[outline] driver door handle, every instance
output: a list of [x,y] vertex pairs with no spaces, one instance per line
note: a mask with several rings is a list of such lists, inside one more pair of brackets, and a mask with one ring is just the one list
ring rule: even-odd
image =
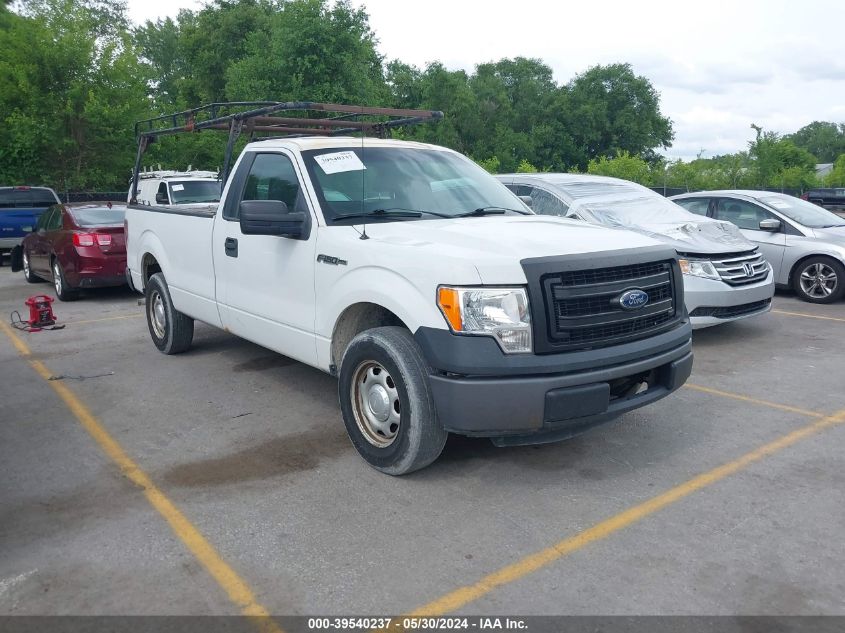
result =
[[238,240],[234,238],[226,238],[224,243],[225,251],[225,255],[232,257],[238,257]]

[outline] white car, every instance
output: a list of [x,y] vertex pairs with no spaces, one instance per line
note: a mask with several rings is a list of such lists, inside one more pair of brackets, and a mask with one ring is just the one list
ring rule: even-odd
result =
[[533,211],[546,215],[555,215],[582,220],[594,224],[634,231],[657,240],[677,250],[684,276],[685,302],[694,329],[708,327],[769,312],[775,288],[771,267],[755,245],[750,242],[731,224],[694,215],[650,189],[625,180],[591,175],[538,173],[501,175],[496,177],[518,195],[531,197]]
[[[199,208],[210,205],[216,206],[220,201],[222,185],[215,172],[192,170],[182,172],[167,170],[141,172],[139,176],[136,203],[149,206],[172,206],[180,208]],[[126,202],[132,202],[132,184],[131,182]]]
[[191,345],[195,318],[339,377],[340,411],[353,444],[370,466],[395,476],[424,467],[439,456],[449,432],[492,438],[499,446],[560,440],[667,396],[683,384],[692,370],[691,328],[683,306],[681,274],[675,251],[648,237],[559,218],[540,217],[470,159],[443,147],[393,140],[320,137],[270,139],[248,144],[235,164],[216,210],[187,212],[164,207],[130,205],[126,214],[130,284],[145,294],[148,326],[154,345],[166,355],[184,351]]

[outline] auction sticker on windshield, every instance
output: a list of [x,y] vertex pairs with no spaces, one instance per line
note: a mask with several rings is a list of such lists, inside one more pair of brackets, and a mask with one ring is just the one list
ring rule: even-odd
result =
[[357,155],[351,151],[339,152],[314,156],[315,160],[322,169],[327,175],[341,172],[366,170],[366,168]]

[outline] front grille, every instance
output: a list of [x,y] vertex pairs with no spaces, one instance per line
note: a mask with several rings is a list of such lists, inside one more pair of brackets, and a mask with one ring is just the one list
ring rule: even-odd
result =
[[723,281],[734,286],[746,285],[762,281],[768,276],[769,266],[760,253],[755,250],[735,255],[719,260],[713,259],[712,262]]
[[771,303],[771,299],[767,299],[734,306],[726,307],[712,307],[704,306],[694,309],[690,315],[692,317],[712,317],[725,319],[748,315],[764,310],[769,307]]
[[[545,274],[541,280],[547,311],[548,335],[551,351],[565,349],[606,346],[645,337],[671,326],[678,316],[676,296],[675,278],[672,261],[657,261],[637,264]],[[636,309],[624,309],[619,300],[622,294],[631,289],[643,290],[649,297],[645,305]]]

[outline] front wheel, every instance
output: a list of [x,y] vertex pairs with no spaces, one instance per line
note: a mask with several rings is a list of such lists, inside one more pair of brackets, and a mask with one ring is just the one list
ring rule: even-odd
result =
[[845,292],[845,267],[839,262],[829,257],[817,256],[803,261],[795,270],[793,280],[793,287],[799,297],[807,302],[825,304],[832,303],[840,299]]
[[438,421],[428,378],[427,365],[416,343],[408,331],[400,327],[379,327],[362,332],[351,341],[344,354],[339,373],[339,400],[346,428],[353,444],[360,454],[373,468],[390,475],[403,475],[425,467],[434,461],[441,453],[448,435]]
[[167,284],[162,273],[156,273],[149,278],[145,290],[146,315],[151,338],[158,349],[165,354],[169,355],[184,352],[191,346],[194,329],[194,320],[176,309],[173,305]]

